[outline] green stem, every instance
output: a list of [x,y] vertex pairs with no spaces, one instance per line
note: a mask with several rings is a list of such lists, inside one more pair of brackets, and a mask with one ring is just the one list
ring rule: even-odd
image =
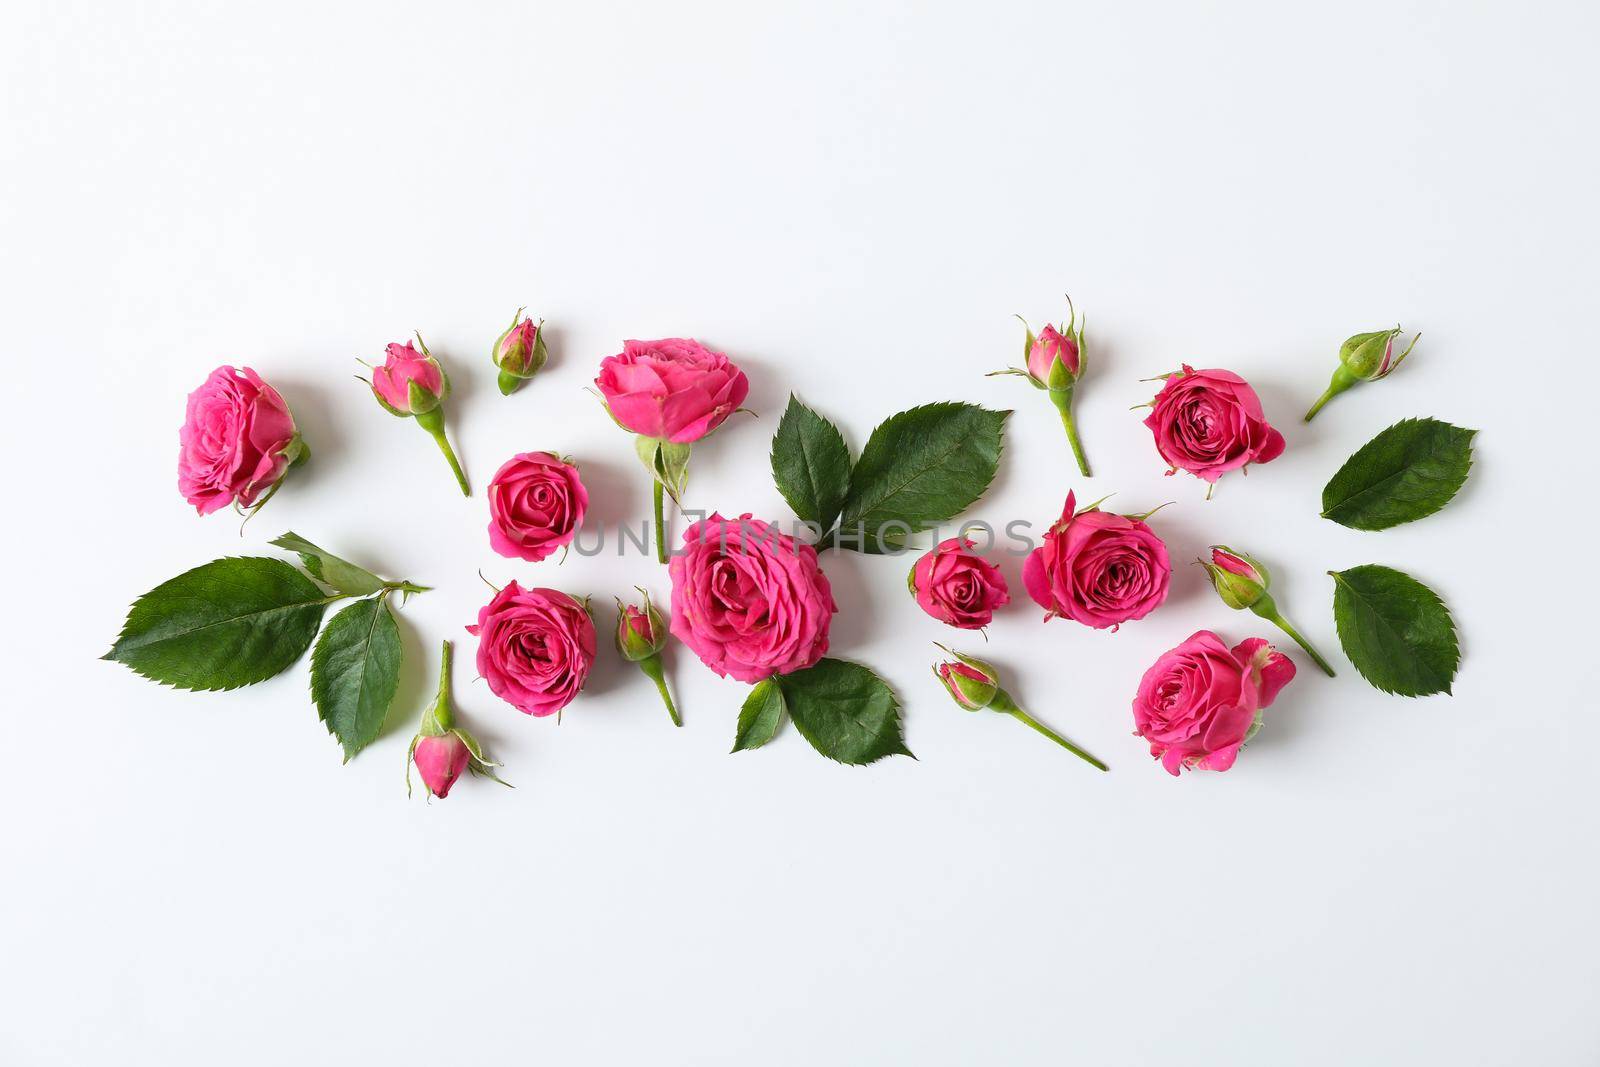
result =
[[1268,598],[1264,598],[1251,608],[1257,614],[1278,626],[1300,646],[1329,677],[1334,677],[1335,673],[1332,667],[1288,621]]
[[664,564],[668,562],[668,556],[665,529],[664,502],[664,488],[662,482],[658,479],[653,481],[653,501],[655,541],[658,562]]
[[683,724],[680,714],[672,698],[664,677],[664,672],[660,656],[656,654],[639,661],[639,666],[646,675],[653,680],[674,724],[680,728]]
[[989,706],[993,709],[1011,715],[1100,770],[1105,772],[1109,769],[1106,764],[1036,720],[1018,706],[1015,702],[1004,690],[999,690]]
[[1075,423],[1072,409],[1073,389],[1049,389],[1049,394],[1060,415],[1068,440],[1079,470],[1084,477],[1090,477],[1091,473]]
[[449,731],[453,726],[453,713],[450,700],[450,691],[452,660],[452,643],[448,640],[443,640],[441,650],[441,662],[437,698],[431,715],[440,728],[441,733]]
[[1309,423],[1328,401],[1351,387],[1359,380],[1346,368],[1341,364],[1334,373],[1327,389],[1305,415],[1303,421]]
[[415,416],[417,423],[432,437],[447,460],[451,469],[464,496],[470,496],[470,490],[466,476],[445,434],[442,405],[431,411]]

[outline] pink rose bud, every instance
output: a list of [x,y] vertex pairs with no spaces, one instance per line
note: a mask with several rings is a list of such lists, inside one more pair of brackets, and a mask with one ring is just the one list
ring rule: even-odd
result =
[[466,476],[445,434],[443,404],[450,391],[449,379],[440,363],[429,352],[419,333],[416,345],[392,343],[387,346],[385,364],[372,369],[372,378],[368,383],[380,405],[396,416],[413,418],[433,438],[445,457],[464,495],[471,495]]
[[497,338],[492,354],[493,361],[498,370],[498,385],[503,395],[510,395],[543,368],[548,358],[542,327],[542,320],[537,324],[522,315],[523,309],[519,308],[510,327]]
[[964,629],[980,629],[992,622],[994,610],[1010,602],[1005,578],[994,565],[972,551],[973,541],[959,537],[945,540],[917,561],[908,578],[908,587],[919,605],[928,615],[951,626]]
[[451,642],[443,641],[439,686],[435,702],[423,715],[419,731],[412,739],[408,755],[407,786],[410,795],[410,765],[415,764],[429,796],[444,799],[464,771],[508,785],[493,772],[500,764],[487,760],[478,741],[463,728],[456,726],[450,699]]
[[953,658],[934,665],[934,674],[959,706],[970,711],[989,709],[1011,715],[1102,771],[1109,769],[1104,763],[1033,718],[1019,706],[1000,685],[997,670],[990,663],[938,645],[940,649]]
[[431,795],[441,799],[445,798],[456,781],[468,768],[471,754],[465,743],[454,732],[440,735],[421,737],[414,748],[412,758],[427,790]]
[[281,395],[249,368],[218,367],[188,398],[185,422],[180,429],[179,490],[200,515],[210,514],[231,504],[242,510],[261,507],[277,490],[287,472],[310,455],[292,415]]
[[1143,422],[1153,434],[1157,451],[1174,472],[1180,468],[1213,485],[1223,474],[1256,463],[1267,463],[1283,453],[1286,440],[1267,421],[1258,395],[1242,377],[1223,369],[1195,369],[1185,364],[1180,371],[1166,376],[1163,387],[1151,403],[1151,412]]
[[1199,631],[1179,646],[1162,655],[1144,675],[1133,703],[1135,734],[1148,740],[1151,752],[1174,777],[1184,768],[1224,771],[1232,766],[1240,749],[1261,727],[1261,713],[1295,674],[1294,664],[1261,638],[1250,638],[1231,649],[1212,631]]
[[1342,344],[1339,354],[1340,365],[1334,373],[1328,388],[1303,418],[1308,423],[1330,399],[1362,381],[1375,381],[1386,377],[1402,363],[1420,338],[1420,333],[1413,336],[1410,342],[1397,357],[1394,353],[1394,341],[1403,330],[1397,325],[1394,329],[1353,335]]
[[1224,546],[1211,546],[1211,562],[1198,561],[1205,567],[1215,589],[1226,605],[1237,610],[1248,609],[1258,616],[1275,624],[1293,639],[1329,677],[1335,676],[1332,667],[1289,622],[1282,614],[1269,594],[1270,576],[1265,566],[1252,557]]
[[993,374],[1011,374],[1027,377],[1036,388],[1046,391],[1052,403],[1057,409],[1078,467],[1083,477],[1090,477],[1090,472],[1077,430],[1072,409],[1074,387],[1086,367],[1082,319],[1078,318],[1069,297],[1069,322],[1058,327],[1047,323],[1037,336],[1025,320],[1024,368],[1013,367]]
[[661,651],[667,643],[668,625],[661,613],[655,608],[647,591],[639,587],[643,600],[640,606],[618,602],[618,618],[615,634],[616,647],[624,659],[638,664],[642,672],[654,682],[675,725],[682,726],[682,721],[665,680]]

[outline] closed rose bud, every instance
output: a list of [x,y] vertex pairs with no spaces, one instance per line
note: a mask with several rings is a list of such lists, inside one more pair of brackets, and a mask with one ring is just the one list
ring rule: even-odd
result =
[[1414,335],[1409,344],[1396,356],[1393,343],[1403,330],[1398,325],[1392,329],[1359,334],[1350,337],[1341,346],[1339,353],[1340,366],[1335,371],[1328,388],[1307,413],[1303,421],[1309,422],[1331,398],[1360,382],[1380,380],[1394,371],[1405,359],[1420,338],[1420,334]]
[[418,733],[413,737],[408,754],[406,781],[410,795],[410,767],[415,764],[429,796],[444,799],[465,770],[510,786],[495,774],[494,769],[502,765],[486,758],[478,741],[465,729],[456,725],[450,699],[451,644],[447,640],[443,644],[438,692],[435,702],[424,712]]
[[445,798],[456,781],[469,765],[471,754],[465,743],[452,732],[441,735],[421,738],[413,751],[413,761],[425,786],[430,794],[441,799]]
[[1265,594],[1269,579],[1266,569],[1253,558],[1223,546],[1212,546],[1210,563],[1202,561],[1217,593],[1229,607],[1236,609],[1250,608]]
[[448,378],[439,362],[428,353],[425,344],[420,350],[409,341],[404,344],[392,343],[387,346],[385,363],[373,370],[371,386],[379,403],[396,416],[414,416],[433,411],[449,393]]
[[464,495],[471,495],[466,476],[445,434],[442,402],[450,393],[450,382],[442,366],[430,353],[418,333],[416,345],[392,343],[387,346],[385,364],[373,368],[369,386],[381,406],[393,415],[413,418],[434,440],[446,459]]
[[970,711],[981,710],[990,706],[999,692],[996,674],[991,666],[975,659],[941,662],[934,670],[951,697],[963,708]]
[[1086,362],[1083,328],[1069,297],[1069,321],[1060,326],[1047,323],[1036,336],[1025,319],[1024,368],[1013,367],[993,374],[1012,374],[1028,378],[1035,387],[1046,392],[1059,414],[1080,473],[1087,478],[1090,472],[1078,434],[1072,408],[1074,386],[1084,373]]
[[616,647],[624,659],[638,664],[642,672],[654,682],[675,725],[682,726],[682,719],[667,687],[660,653],[667,643],[669,629],[666,620],[654,606],[647,591],[639,587],[643,599],[642,607],[618,601],[618,619],[615,634]]
[[1028,357],[1028,368],[1030,376],[1047,387],[1062,387],[1077,379],[1081,372],[1079,345],[1073,337],[1063,334],[1054,325],[1046,324],[1030,346]]
[[1282,614],[1269,594],[1270,576],[1266,567],[1253,557],[1225,546],[1212,546],[1210,561],[1201,560],[1218,595],[1228,607],[1238,610],[1248,609],[1258,616],[1275,624],[1292,638],[1330,678],[1334,670]]
[[934,674],[959,706],[970,711],[989,709],[1012,716],[1103,771],[1108,769],[1105,764],[1026,713],[1000,685],[997,669],[987,662],[938,645],[951,659],[934,665]]
[[650,603],[647,597],[643,608],[629,604],[619,604],[619,619],[616,637],[619,652],[630,662],[637,662],[658,653],[665,644],[667,636],[666,623],[659,611]]
[[492,354],[493,360],[499,371],[498,385],[503,395],[510,395],[541,370],[547,361],[548,356],[542,329],[542,320],[537,324],[522,315],[523,309],[519,308],[510,327],[497,338]]

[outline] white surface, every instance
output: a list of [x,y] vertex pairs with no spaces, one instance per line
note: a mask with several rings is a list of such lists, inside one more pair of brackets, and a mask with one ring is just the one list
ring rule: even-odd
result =
[[[639,5],[70,5],[28,2],[5,7],[0,281],[7,299],[5,770],[10,809],[0,829],[0,1060],[7,1064],[540,1063],[1594,1064],[1599,1050],[1594,791],[1592,413],[1596,15],[1580,5],[1096,6]],[[351,373],[415,327],[451,365],[452,429],[477,488],[512,450],[559,447],[580,460],[602,518],[641,514],[647,487],[629,445],[581,390],[624,336],[698,335],[748,368],[758,420],[741,418],[695,455],[692,503],[787,518],[765,457],[790,389],[840,421],[857,449],[877,419],[916,402],[955,397],[1016,408],[999,483],[976,514],[1047,521],[1070,486],[1136,511],[1174,499],[1155,523],[1182,562],[1213,540],[1252,548],[1280,574],[1280,604],[1342,667],[1332,682],[1305,663],[1232,773],[1169,779],[1130,734],[1129,697],[1153,657],[1202,625],[1238,640],[1264,626],[1220,607],[1195,567],[1179,566],[1168,606],[1116,635],[1049,623],[1019,594],[987,645],[1027,706],[1113,763],[1102,777],[1006,718],[959,713],[927,675],[939,628],[904,595],[905,560],[828,558],[841,605],[833,648],[880,668],[903,692],[911,759],[855,770],[824,763],[791,728],[759,754],[727,755],[742,685],[718,680],[680,649],[670,668],[688,723],[673,731],[645,679],[607,655],[563,724],[526,719],[463,678],[456,699],[519,788],[465,781],[446,803],[406,802],[401,764],[444,635],[458,639],[487,593],[476,571],[610,597],[665,578],[647,561],[511,564],[487,549],[484,498],[460,499],[425,435],[380,411]],[[234,695],[174,694],[100,661],[131,597],[183,569],[293,529],[378,569],[438,587],[403,608],[408,674],[387,735],[346,767],[309,705],[305,666]],[[183,396],[222,361],[253,365],[286,392],[315,456],[253,524],[194,517],[173,488]],[[1411,701],[1371,691],[1337,653],[1326,570],[1381,560],[1438,588],[1458,616],[1465,654],[1455,696]],[[1290,444],[1284,458],[1218,487],[1165,477],[1133,405],[1178,361],[1233,367],[1254,382]],[[1407,414],[1482,428],[1469,486],[1440,516],[1378,535],[1318,520],[1319,487],[1348,452]],[[1093,363],[1078,409],[1097,479],[1075,481],[1052,409],[1020,381],[981,377],[1016,356],[1020,326],[1060,314],[1065,289],[1088,311]],[[1300,425],[1344,335],[1398,321],[1426,333],[1410,364]],[[512,400],[496,394],[486,348],[520,303],[549,320],[554,356],[546,375]]]

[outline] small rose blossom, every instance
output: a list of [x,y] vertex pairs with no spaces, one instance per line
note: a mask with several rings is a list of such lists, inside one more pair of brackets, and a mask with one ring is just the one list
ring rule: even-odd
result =
[[1220,369],[1197,370],[1184,364],[1181,372],[1168,376],[1143,423],[1151,430],[1159,454],[1174,470],[1181,469],[1213,484],[1225,473],[1255,463],[1266,463],[1278,457],[1286,447],[1283,435],[1267,423],[1258,395],[1239,375]]
[[304,457],[305,450],[292,415],[280,394],[250,368],[218,367],[188,398],[185,422],[180,430],[179,490],[200,515],[211,514],[233,503],[248,509],[278,484],[290,467]]
[[449,393],[449,382],[439,362],[424,350],[420,351],[411,341],[404,344],[394,343],[387,345],[385,364],[373,369],[371,383],[373,391],[378,400],[397,415],[420,415],[434,410]]
[[499,336],[492,351],[492,359],[499,373],[497,383],[502,394],[510,395],[541,370],[547,361],[548,355],[541,323],[522,316],[523,309],[519,308],[510,327]]
[[1046,618],[1065,617],[1097,629],[1112,628],[1147,615],[1166,599],[1172,569],[1165,544],[1142,519],[1110,513],[1091,508],[1077,513],[1074,494],[1069,492],[1061,517],[1044,536],[1042,545],[1029,554],[1023,568],[1023,582],[1031,598],[1047,610]]
[[1132,707],[1137,735],[1148,740],[1151,752],[1174,777],[1184,768],[1224,771],[1232,767],[1240,747],[1260,726],[1260,714],[1295,675],[1295,665],[1261,638],[1248,639],[1231,649],[1214,632],[1203,630],[1161,656],[1143,676]]
[[619,615],[615,636],[616,647],[625,660],[638,664],[642,672],[654,682],[674,724],[682,727],[682,720],[666,681],[661,652],[667,642],[668,630],[666,621],[652,602],[648,592],[639,586],[643,601],[642,606],[618,602]]
[[488,530],[491,547],[502,556],[537,562],[570,544],[583,521],[589,498],[576,467],[550,452],[521,453],[504,462],[491,480],[488,492],[490,520]]
[[622,353],[604,359],[595,383],[615,421],[638,435],[678,444],[697,442],[716,429],[747,397],[749,386],[745,374],[722,354],[711,350],[690,339],[670,338],[651,341],[627,340]]
[[965,538],[948,538],[920,558],[911,570],[908,584],[919,606],[930,616],[951,626],[964,629],[980,629],[992,622],[994,610],[1010,602],[1006,581],[998,568],[972,550],[974,542]]
[[682,550],[670,559],[672,633],[717,674],[752,683],[812,666],[827,652],[830,620],[837,609],[815,549],[746,514],[733,521],[715,513],[685,530]]
[[565,593],[550,588],[523,588],[513,580],[480,610],[477,624],[466,628],[480,639],[476,665],[492,691],[522,712],[535,716],[550,716],[568,705],[584,686],[596,655],[597,643],[593,621],[582,603]]
[[1000,691],[997,677],[993,669],[983,665],[956,660],[939,662],[935,668],[936,674],[951,697],[964,709],[974,711],[989,707]]
[[1392,329],[1358,334],[1345,339],[1339,351],[1339,363],[1326,390],[1303,418],[1308,423],[1330,399],[1359,383],[1381,380],[1397,369],[1410,353],[1420,338],[1420,333],[1413,336],[1410,342],[1397,356],[1394,351],[1394,342],[1403,329],[1398,325]]
[[471,753],[466,744],[452,732],[439,735],[423,737],[418,740],[413,752],[413,760],[426,788],[432,796],[442,799],[447,796],[452,786],[467,769],[471,759]]

